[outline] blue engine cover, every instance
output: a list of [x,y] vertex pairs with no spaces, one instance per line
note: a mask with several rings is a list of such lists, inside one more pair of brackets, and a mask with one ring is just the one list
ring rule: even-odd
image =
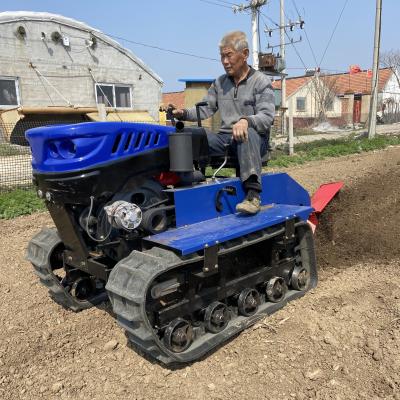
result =
[[174,127],[140,123],[114,122],[90,122],[81,124],[48,126],[31,129],[26,132],[26,137],[32,149],[32,166],[34,171],[43,173],[60,172],[69,172],[95,166],[145,152],[168,147],[168,134],[175,131]]

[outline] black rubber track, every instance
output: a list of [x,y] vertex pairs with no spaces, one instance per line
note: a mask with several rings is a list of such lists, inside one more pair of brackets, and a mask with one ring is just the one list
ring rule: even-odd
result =
[[[149,321],[146,312],[146,298],[151,284],[158,276],[172,269],[199,261],[203,258],[197,254],[192,257],[180,257],[171,251],[156,247],[144,252],[134,251],[113,268],[106,286],[108,294],[119,323],[125,330],[130,341],[141,350],[165,364],[186,363],[194,361],[239,332],[253,324],[258,320],[277,311],[290,301],[302,296],[317,285],[317,276],[313,236],[308,224],[299,221],[296,225],[296,231],[299,238],[297,249],[300,253],[302,266],[308,270],[310,277],[309,285],[305,291],[289,290],[283,301],[276,303],[267,302],[260,305],[257,313],[250,317],[238,316],[232,319],[224,330],[216,334],[207,333],[196,339],[188,349],[181,353],[174,353],[167,349],[154,330]],[[284,230],[284,226],[278,226],[253,233],[241,239],[241,243],[231,247],[221,244],[219,254],[225,254],[253,244],[257,242],[275,237],[282,234]]]
[[58,246],[63,246],[56,229],[47,229],[41,231],[31,239],[28,245],[26,258],[32,263],[36,274],[39,278],[42,284],[48,288],[50,295],[56,302],[64,307],[72,310],[76,312],[89,308],[106,300],[107,296],[106,290],[84,301],[79,301],[69,294],[67,290],[60,284],[60,280],[53,274],[51,263],[51,257]]

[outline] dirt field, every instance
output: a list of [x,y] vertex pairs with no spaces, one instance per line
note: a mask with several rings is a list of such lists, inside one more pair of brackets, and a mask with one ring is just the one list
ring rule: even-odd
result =
[[321,183],[333,180],[344,180],[346,185],[338,200],[324,217],[316,238],[320,282],[315,290],[244,332],[204,359],[182,369],[170,370],[143,357],[127,346],[127,340],[110,313],[109,307],[96,308],[76,314],[66,311],[51,301],[24,259],[25,248],[31,236],[43,226],[51,226],[51,221],[46,213],[0,222],[1,231],[0,266],[0,400],[29,399],[256,399],[400,399],[400,147],[388,150],[314,163],[288,170],[290,174],[312,191]]

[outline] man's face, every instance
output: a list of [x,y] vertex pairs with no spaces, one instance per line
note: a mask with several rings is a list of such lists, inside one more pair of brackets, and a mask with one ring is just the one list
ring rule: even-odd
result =
[[240,75],[244,68],[247,64],[247,60],[249,53],[248,49],[237,51],[230,47],[223,47],[220,51],[221,61],[226,73],[230,76],[234,77]]

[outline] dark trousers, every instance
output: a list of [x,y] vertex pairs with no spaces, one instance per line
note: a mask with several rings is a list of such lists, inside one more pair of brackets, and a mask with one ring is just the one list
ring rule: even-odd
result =
[[224,144],[231,143],[229,150],[229,155],[237,157],[240,169],[240,178],[243,183],[245,191],[252,189],[261,192],[261,178],[262,162],[261,158],[267,153],[269,139],[267,135],[260,135],[252,128],[248,128],[248,140],[245,142],[238,142],[233,139],[231,133],[207,133],[207,137],[209,146],[209,156],[225,156],[225,149]]

